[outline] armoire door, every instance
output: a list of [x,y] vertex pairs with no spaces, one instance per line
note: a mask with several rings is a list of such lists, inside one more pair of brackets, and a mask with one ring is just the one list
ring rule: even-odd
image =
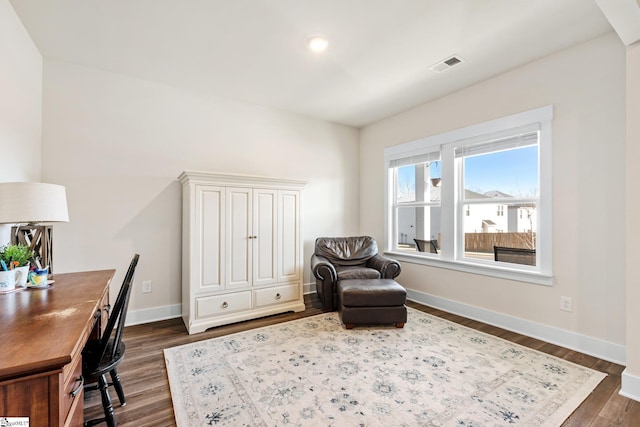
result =
[[195,282],[198,286],[197,292],[218,291],[224,289],[225,253],[224,249],[225,239],[225,231],[223,226],[225,222],[224,195],[224,187],[208,186],[196,186],[195,214],[195,227],[199,232],[195,234],[196,245],[191,249],[197,258],[197,263],[192,267],[196,270],[191,273],[197,278]]
[[278,282],[290,282],[299,281],[301,277],[301,249],[300,244],[301,240],[300,231],[300,192],[282,190],[278,192],[278,224],[277,269],[277,278]]
[[253,224],[253,284],[257,286],[263,285],[267,285],[276,283],[277,227],[277,208],[276,191],[267,189],[254,189]]
[[227,289],[232,289],[248,287],[252,285],[252,257],[253,245],[252,216],[252,190],[248,188],[242,188],[228,187],[226,190],[226,231],[227,235],[226,256],[227,260],[226,265],[227,285]]

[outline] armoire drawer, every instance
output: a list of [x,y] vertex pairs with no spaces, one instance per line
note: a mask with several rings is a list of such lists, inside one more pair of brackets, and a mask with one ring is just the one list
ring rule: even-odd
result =
[[196,317],[200,319],[208,317],[216,316],[243,310],[247,310],[251,308],[251,291],[246,291],[244,292],[240,292],[228,294],[203,297],[196,298]]
[[255,290],[255,295],[256,307],[264,306],[283,303],[285,302],[297,300],[299,296],[300,287],[299,284],[294,284],[290,285],[286,285]]

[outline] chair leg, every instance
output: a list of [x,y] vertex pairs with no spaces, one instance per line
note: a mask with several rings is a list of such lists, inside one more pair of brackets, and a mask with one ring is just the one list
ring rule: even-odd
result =
[[108,427],[117,427],[114,411],[111,399],[108,390],[108,383],[105,374],[103,374],[98,378],[98,382],[101,395],[102,403],[104,409],[105,417],[100,419],[92,420],[85,422],[83,426],[92,426],[100,423],[106,421]]
[[121,406],[125,406],[126,404],[126,397],[123,390],[121,383],[120,377],[116,369],[115,368],[110,372],[111,380],[112,378],[112,383],[116,391]]

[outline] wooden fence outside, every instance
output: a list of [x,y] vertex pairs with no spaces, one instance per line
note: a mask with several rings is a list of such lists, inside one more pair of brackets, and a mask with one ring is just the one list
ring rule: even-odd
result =
[[465,233],[465,252],[480,252],[493,253],[493,246],[534,249],[536,246],[536,237],[535,233],[519,232],[510,232],[506,233]]

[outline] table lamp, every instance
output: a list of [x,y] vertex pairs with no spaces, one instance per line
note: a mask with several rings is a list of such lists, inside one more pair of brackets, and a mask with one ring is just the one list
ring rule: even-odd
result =
[[13,224],[11,235],[11,243],[16,244],[20,243],[28,246],[34,251],[35,259],[44,267],[48,265],[50,275],[53,271],[52,254],[52,225],[42,223],[61,222],[69,222],[65,187],[55,184],[27,182],[0,183],[0,224]]

